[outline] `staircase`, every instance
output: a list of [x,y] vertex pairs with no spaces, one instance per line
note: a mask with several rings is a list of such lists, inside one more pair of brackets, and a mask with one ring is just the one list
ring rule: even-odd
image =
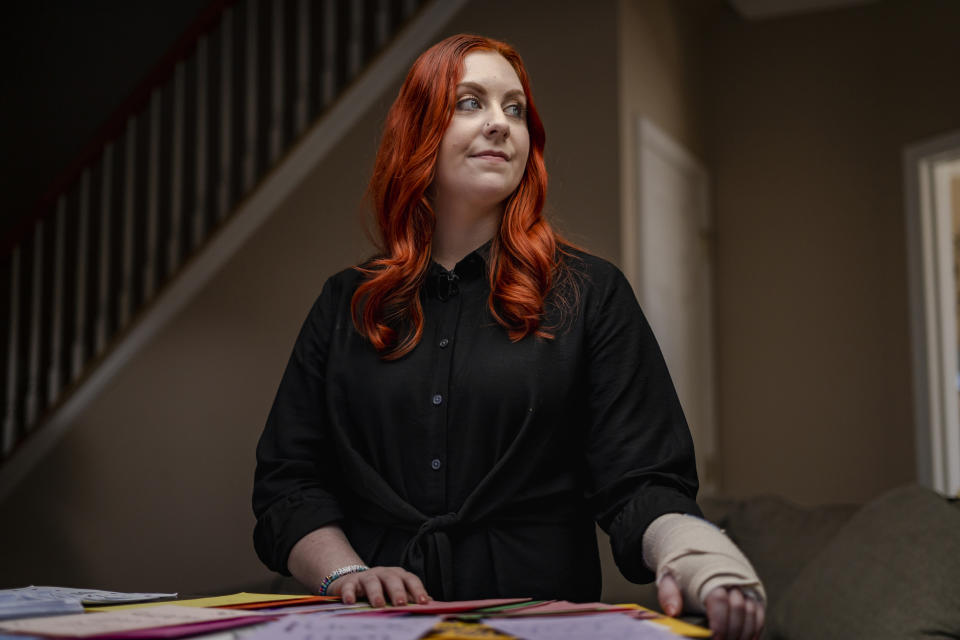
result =
[[384,85],[401,77],[415,56],[437,38],[437,30],[465,4],[465,0],[218,0],[211,5],[102,129],[99,135],[0,247],[0,345],[5,357],[0,389],[4,399],[0,425],[0,501],[70,426],[71,420],[141,346],[196,293],[383,91]]

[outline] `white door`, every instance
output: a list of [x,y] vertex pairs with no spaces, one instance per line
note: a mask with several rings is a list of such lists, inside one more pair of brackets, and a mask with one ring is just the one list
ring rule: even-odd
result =
[[708,175],[694,157],[645,118],[638,125],[636,210],[632,221],[625,225],[624,252],[626,273],[660,344],[689,424],[695,445],[702,493],[716,493],[718,482],[715,460],[717,446],[712,281],[713,277],[712,228],[708,197]]

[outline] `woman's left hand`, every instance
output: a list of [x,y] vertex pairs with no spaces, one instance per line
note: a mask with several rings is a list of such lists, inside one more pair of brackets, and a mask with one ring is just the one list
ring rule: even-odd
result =
[[[758,638],[763,627],[765,615],[764,603],[746,594],[738,587],[717,587],[706,596],[705,605],[709,626],[717,640],[750,640]],[[681,613],[683,606],[683,597],[679,586],[673,576],[667,574],[661,579],[658,589],[658,599],[666,615],[675,616]]]

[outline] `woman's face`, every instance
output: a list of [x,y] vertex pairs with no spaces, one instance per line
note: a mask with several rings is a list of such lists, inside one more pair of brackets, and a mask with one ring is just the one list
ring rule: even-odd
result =
[[507,60],[497,52],[475,51],[465,56],[463,75],[457,87],[457,98],[454,115],[442,139],[437,159],[434,188],[439,200],[452,198],[482,207],[489,207],[503,202],[517,187],[523,175],[529,151],[529,136],[526,124],[526,99],[518,76]]

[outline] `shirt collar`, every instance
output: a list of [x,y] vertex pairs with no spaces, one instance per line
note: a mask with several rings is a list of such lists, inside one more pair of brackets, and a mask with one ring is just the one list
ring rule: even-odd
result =
[[442,300],[446,300],[460,292],[457,283],[471,281],[486,275],[492,241],[490,240],[460,260],[455,266],[453,270],[448,270],[438,263],[432,261],[426,277],[426,285],[428,293]]

